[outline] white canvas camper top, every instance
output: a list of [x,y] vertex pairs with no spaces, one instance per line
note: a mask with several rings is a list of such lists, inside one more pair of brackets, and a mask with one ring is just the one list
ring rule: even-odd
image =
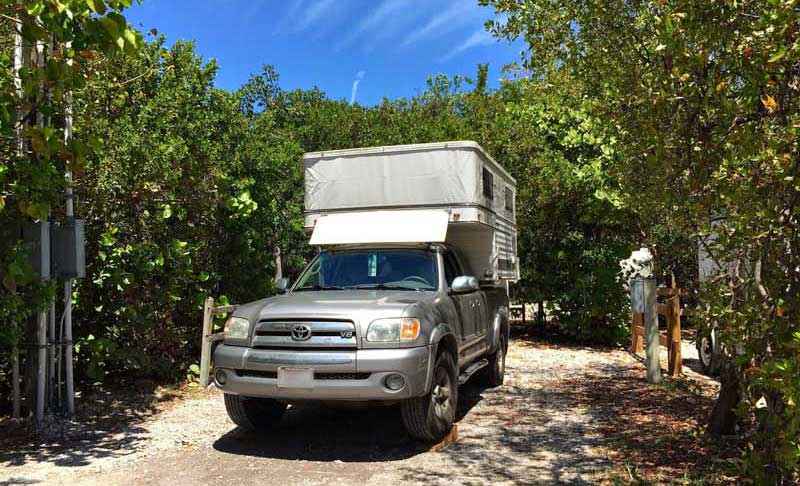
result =
[[308,153],[304,155],[305,197],[305,228],[312,233],[311,244],[320,245],[384,243],[423,243],[446,242],[457,248],[479,279],[516,280],[518,276],[515,207],[516,181],[474,141],[449,142],[364,148]]

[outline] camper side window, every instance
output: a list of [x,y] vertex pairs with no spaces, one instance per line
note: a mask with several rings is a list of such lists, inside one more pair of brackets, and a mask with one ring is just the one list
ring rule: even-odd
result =
[[482,175],[483,191],[484,196],[489,199],[493,199],[493,175],[490,171],[483,167]]

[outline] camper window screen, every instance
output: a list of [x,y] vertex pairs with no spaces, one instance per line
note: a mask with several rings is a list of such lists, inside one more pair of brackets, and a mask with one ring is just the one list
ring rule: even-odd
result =
[[505,208],[509,213],[513,215],[513,192],[511,188],[506,186],[504,195],[505,199]]
[[490,171],[483,167],[482,173],[483,191],[484,196],[489,199],[493,199],[493,175]]

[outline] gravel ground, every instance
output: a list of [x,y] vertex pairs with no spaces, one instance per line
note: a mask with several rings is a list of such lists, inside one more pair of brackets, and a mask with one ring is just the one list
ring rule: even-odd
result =
[[[623,350],[549,344],[517,334],[509,350],[505,386],[491,390],[467,383],[460,392],[457,442],[438,452],[430,452],[405,436],[397,406],[355,410],[308,406],[291,408],[280,427],[269,435],[251,434],[236,428],[226,417],[220,393],[213,390],[179,402],[159,414],[126,424],[118,433],[90,434],[67,442],[0,452],[0,486],[37,484],[46,485],[170,485],[274,484],[291,485],[339,484],[385,485],[402,483],[449,484],[591,484],[612,466],[598,422],[603,408],[594,408],[578,397],[592,381],[641,368],[642,364]],[[685,346],[685,353],[692,353],[691,346]]]

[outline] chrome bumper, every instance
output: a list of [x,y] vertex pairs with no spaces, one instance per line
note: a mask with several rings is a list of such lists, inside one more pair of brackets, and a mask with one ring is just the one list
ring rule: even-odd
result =
[[[431,374],[431,346],[410,348],[388,349],[362,349],[350,351],[326,351],[322,349],[313,351],[290,351],[264,350],[221,344],[214,351],[215,375],[218,369],[226,375],[225,384],[216,383],[218,388],[225,393],[297,400],[340,400],[355,401],[378,400],[397,400],[423,395],[427,392]],[[346,376],[338,379],[315,379],[312,388],[279,387],[277,378],[273,376],[281,366],[299,366],[313,368],[316,373]],[[386,388],[384,381],[387,376],[394,373],[401,374],[405,379],[405,386],[395,391]],[[369,375],[358,379],[350,379],[346,375]]]

